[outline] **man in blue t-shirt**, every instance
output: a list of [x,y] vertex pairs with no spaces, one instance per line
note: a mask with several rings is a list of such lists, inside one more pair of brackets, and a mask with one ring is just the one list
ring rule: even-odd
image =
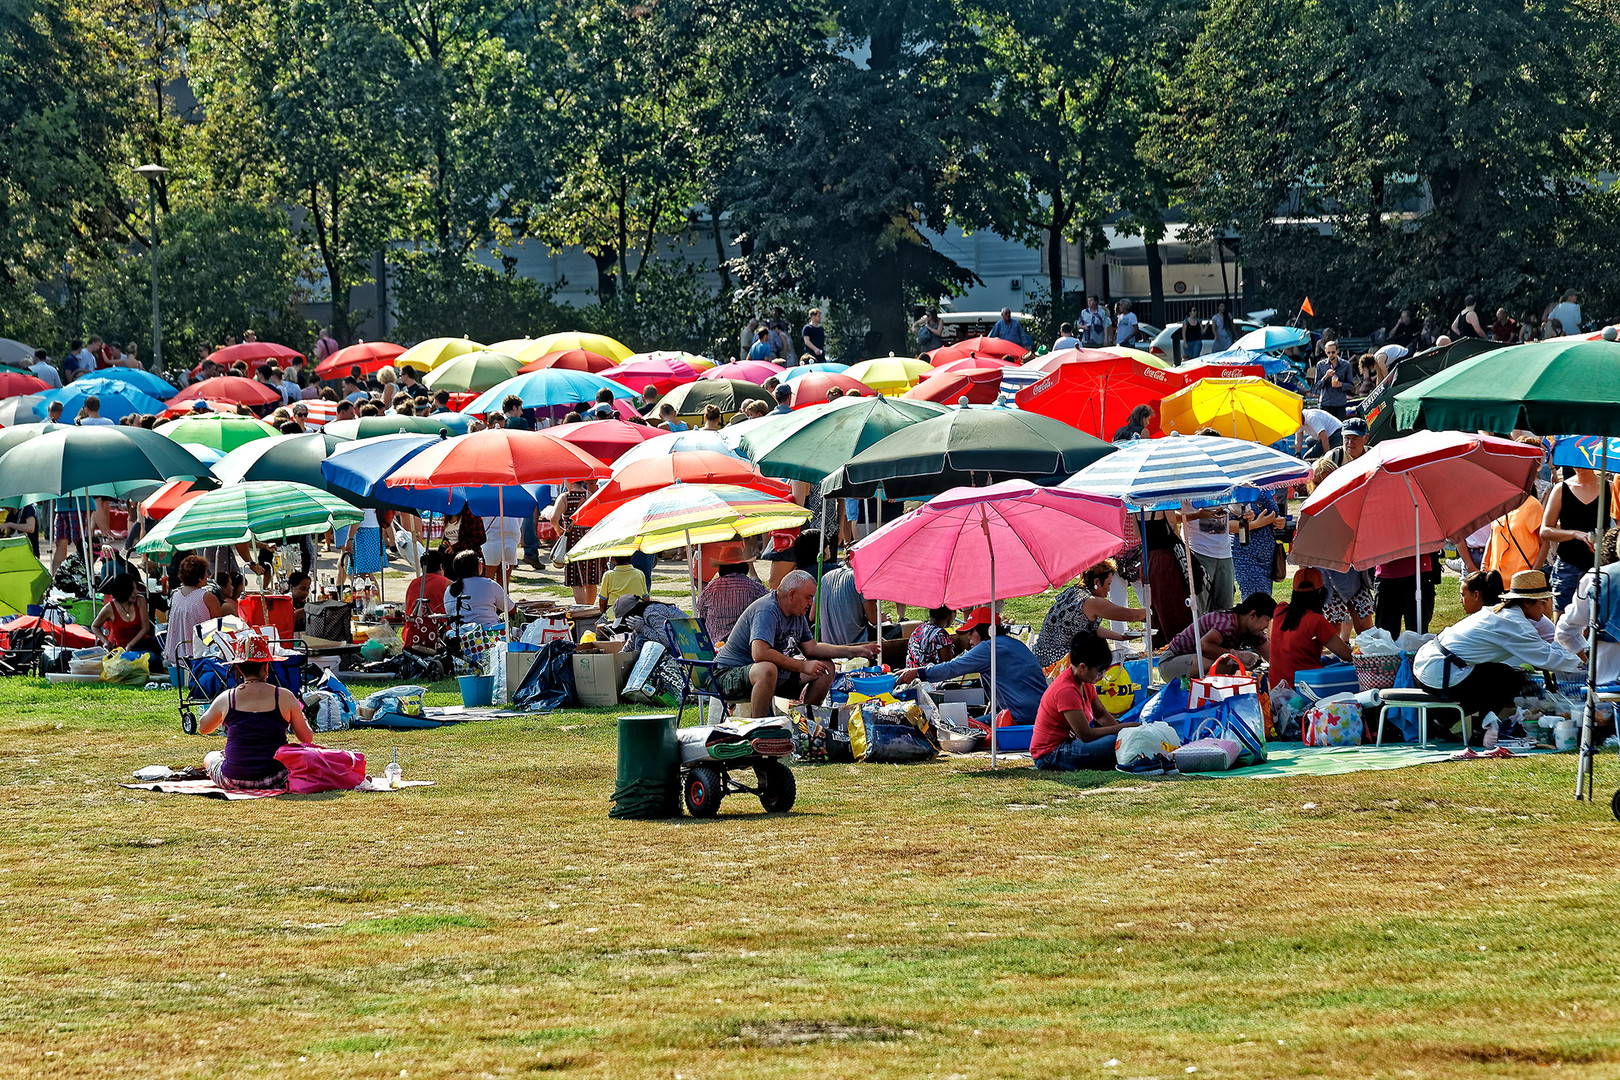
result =
[[1000,313],[1000,318],[991,328],[987,336],[991,338],[1003,340],[1022,347],[1027,351],[1033,349],[1035,343],[1019,321],[1013,318],[1010,307],[1004,307]]
[[[1044,672],[1031,650],[1021,640],[1007,635],[998,622],[998,630],[994,642],[995,674],[994,693],[997,706],[1010,712],[1016,725],[1034,725],[1041,699],[1047,688]],[[955,631],[970,647],[950,661],[921,668],[902,670],[895,679],[899,687],[919,677],[928,682],[939,683],[971,673],[981,674],[988,685],[991,668],[991,638],[989,632],[992,619],[997,619],[989,606],[973,609]]]
[[829,660],[855,657],[876,658],[879,646],[876,642],[852,646],[831,646],[815,640],[809,618],[817,588],[813,575],[797,569],[787,575],[777,589],[750,604],[737,619],[724,646],[716,654],[715,680],[723,697],[734,700],[749,695],[753,718],[771,716],[774,696],[802,694],[806,704],[821,704],[837,671]]

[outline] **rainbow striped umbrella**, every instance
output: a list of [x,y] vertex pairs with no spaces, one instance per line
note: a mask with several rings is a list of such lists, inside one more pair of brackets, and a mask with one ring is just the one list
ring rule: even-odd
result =
[[569,551],[569,561],[643,552],[654,553],[689,545],[725,541],[800,526],[812,517],[808,510],[791,502],[732,484],[678,483],[638,497],[611,511]]

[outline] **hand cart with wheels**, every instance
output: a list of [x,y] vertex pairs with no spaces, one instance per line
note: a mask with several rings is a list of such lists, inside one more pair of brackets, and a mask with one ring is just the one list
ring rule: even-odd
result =
[[[678,729],[676,733],[680,748],[682,789],[688,813],[694,817],[713,817],[726,794],[745,793],[756,796],[766,812],[786,812],[792,808],[796,795],[795,776],[783,759],[793,752],[791,730],[782,718],[773,719]],[[752,772],[752,786],[737,775],[745,770]]]

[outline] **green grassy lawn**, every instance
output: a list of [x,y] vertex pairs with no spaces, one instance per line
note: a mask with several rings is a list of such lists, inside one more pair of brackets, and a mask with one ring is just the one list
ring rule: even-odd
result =
[[229,803],[124,790],[116,784],[141,764],[190,764],[220,741],[181,735],[170,694],[114,689],[55,689],[17,679],[0,681],[0,707],[11,721],[0,763],[0,903],[0,1058],[5,1076],[468,1077],[549,1074],[612,1077],[1358,1077],[1613,1076],[1620,1074],[1620,964],[1611,945],[1620,896],[1610,760],[1600,764],[1601,805],[1571,802],[1572,758],[1469,762],[1327,778],[1144,781],[1115,774],[1047,776],[967,758],[914,766],[799,766],[795,812],[766,817],[748,796],[732,796],[717,820],[610,821],[615,715],[584,711],[418,732],[331,734],[328,743],[364,749],[379,768],[396,744],[407,776],[438,782],[413,791]]

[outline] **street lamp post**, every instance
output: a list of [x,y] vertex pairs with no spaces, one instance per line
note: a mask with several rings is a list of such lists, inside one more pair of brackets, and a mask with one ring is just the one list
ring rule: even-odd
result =
[[149,206],[151,235],[150,276],[152,305],[153,369],[160,374],[163,370],[159,302],[156,258],[159,239],[157,220],[157,190],[159,179],[170,170],[154,163],[136,167],[134,171],[146,178],[149,183]]

